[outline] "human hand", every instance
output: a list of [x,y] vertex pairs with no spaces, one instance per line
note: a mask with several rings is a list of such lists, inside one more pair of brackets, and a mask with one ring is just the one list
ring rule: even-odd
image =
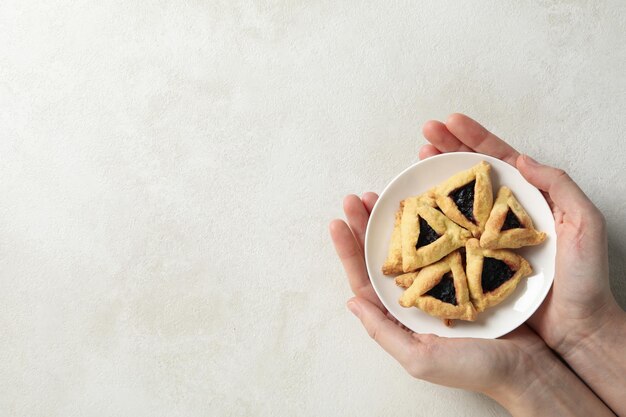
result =
[[[385,309],[372,287],[368,277],[363,254],[363,242],[369,215],[377,198],[376,194],[366,193],[361,199],[353,195],[345,197],[344,209],[349,225],[341,220],[334,220],[330,225],[331,236],[355,297],[348,301],[348,307],[361,321],[370,336],[390,354],[414,377],[447,386],[467,389],[489,395],[516,415],[537,415],[539,410],[546,415],[564,415],[585,409],[594,415],[604,415],[607,411],[595,396],[569,371],[557,359],[538,336],[525,325],[499,340],[467,339],[448,339],[429,334],[419,334],[411,332],[396,321]],[[542,380],[545,384],[535,384],[536,380]],[[546,391],[546,385],[553,385]]]
[[[610,290],[608,276],[608,255],[606,225],[603,215],[569,176],[562,170],[539,164],[527,156],[521,154],[469,117],[459,114],[452,114],[445,124],[437,121],[428,121],[423,128],[424,137],[432,144],[423,146],[419,153],[422,159],[444,152],[465,151],[484,153],[498,158],[516,167],[527,180],[543,192],[553,212],[556,225],[557,249],[555,277],[553,287],[546,300],[529,321],[535,331],[578,372],[580,376],[616,410],[626,413],[626,405],[620,397],[626,388],[623,371],[618,371],[610,360],[613,356],[617,363],[623,364],[624,352],[617,347],[626,335],[626,321],[624,313],[616,302]],[[613,367],[600,372],[593,358],[600,342],[606,349],[604,367]],[[622,384],[614,384],[621,380]]]

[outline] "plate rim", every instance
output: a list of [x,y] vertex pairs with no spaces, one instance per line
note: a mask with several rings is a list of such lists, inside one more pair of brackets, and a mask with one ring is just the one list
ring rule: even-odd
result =
[[[390,180],[381,192],[375,204],[370,213],[370,218],[374,216],[384,196],[395,182],[412,170],[425,162],[452,156],[467,156],[483,158],[493,166],[492,161],[497,161],[504,164],[512,169],[517,170],[517,168],[495,157],[477,152],[446,152],[417,161],[406,168]],[[497,339],[513,331],[525,323],[539,308],[544,302],[553,285],[556,271],[556,266],[554,261],[550,276],[545,275],[549,285],[545,285],[540,297],[537,297],[536,308],[530,308],[522,315],[523,319],[511,326],[503,327],[502,330],[494,332],[495,335],[489,336],[482,336],[478,335],[474,336],[461,335],[457,336],[437,336],[444,337],[465,337],[485,339]],[[399,322],[414,332],[410,323],[406,323],[394,314],[381,294],[374,280],[368,254],[370,245],[371,226],[373,223],[368,220],[364,241],[364,257],[369,280],[377,296],[390,314]],[[545,198],[539,189],[527,181],[518,171],[523,180],[531,186],[534,191],[539,194],[544,209],[551,213],[552,212]],[[549,222],[552,230],[555,230],[555,223],[554,218],[551,214]]]

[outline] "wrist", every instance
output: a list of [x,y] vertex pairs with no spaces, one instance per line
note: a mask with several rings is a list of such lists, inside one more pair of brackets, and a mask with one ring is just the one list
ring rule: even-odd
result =
[[519,357],[518,364],[507,377],[506,381],[485,394],[494,399],[510,412],[513,416],[524,415],[520,413],[523,409],[528,412],[527,416],[537,412],[536,407],[540,401],[536,401],[541,394],[540,387],[544,385],[546,378],[548,378],[552,369],[558,365],[555,357],[551,358],[543,353],[533,357],[523,352]]
[[568,358],[586,351],[596,351],[606,345],[608,340],[623,343],[624,337],[626,337],[626,314],[613,299],[606,306],[598,311],[592,316],[580,321],[560,342],[551,346],[564,359],[568,362]]
[[596,394],[619,415],[626,415],[626,404],[623,399],[623,394],[626,390],[626,363],[624,359],[626,355],[626,314],[615,302],[615,308],[611,308],[599,321],[597,329],[590,332],[577,334],[578,338],[567,347],[561,355],[564,359]]
[[507,381],[487,394],[502,405],[515,417],[545,415],[576,416],[580,415],[609,416],[614,415],[576,375],[566,368],[556,356],[546,348],[530,357],[521,358],[518,364],[508,377]]

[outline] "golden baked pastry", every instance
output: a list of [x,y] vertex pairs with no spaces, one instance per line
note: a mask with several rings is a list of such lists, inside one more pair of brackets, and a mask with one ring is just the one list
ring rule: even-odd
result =
[[435,188],[436,202],[446,216],[471,232],[473,236],[479,238],[484,228],[492,208],[493,198],[490,174],[491,166],[482,160],[480,163],[469,169],[456,174]]
[[401,228],[402,266],[403,272],[411,272],[437,261],[456,249],[463,246],[471,234],[456,224],[431,205],[428,195],[406,199],[401,218]]
[[[401,228],[401,221],[405,200],[401,200],[399,208],[395,215],[394,228],[392,232],[388,254],[387,258],[382,268],[383,275],[392,275],[402,273],[404,272],[402,266],[402,251]],[[437,208],[433,190],[428,190],[428,191],[414,198],[416,198],[421,203]]]
[[517,248],[532,245],[536,245],[544,241],[546,237],[545,233],[537,231],[534,227],[531,219],[525,210],[514,196],[509,188],[503,186],[499,190],[490,215],[486,223],[484,231],[480,238],[480,246],[484,248],[494,249],[503,248]]
[[498,304],[512,293],[522,278],[531,274],[532,270],[529,264],[525,259],[511,251],[504,249],[487,249],[481,248],[478,239],[469,239],[466,245],[466,271],[471,301],[477,312],[482,312],[487,308]]
[[402,265],[402,248],[401,231],[400,227],[401,223],[402,213],[405,201],[404,200],[400,202],[400,206],[395,215],[394,227],[392,233],[387,258],[382,267],[382,271],[384,275],[391,275],[401,273],[403,272]]
[[429,314],[444,319],[450,319],[475,320],[477,313],[470,301],[466,277],[459,251],[454,251],[441,260],[416,272],[407,274],[407,280],[412,280],[410,287],[404,291],[399,301],[403,307],[417,307]]
[[405,290],[398,302],[405,307],[418,307],[433,316],[442,318],[448,327],[454,319],[475,320],[478,313],[501,302],[513,292],[521,279],[533,273],[530,265],[524,258],[507,249],[539,244],[546,239],[546,234],[536,230],[527,212],[507,187],[501,187],[494,203],[490,174],[491,166],[484,161],[469,169],[458,173],[436,187],[421,195],[403,200],[396,214],[387,258],[382,268],[384,275],[396,275],[394,283]]
[[407,273],[400,275],[396,276],[395,281],[396,285],[405,289],[410,287],[414,280],[415,276],[417,276],[417,272],[413,272],[411,273]]

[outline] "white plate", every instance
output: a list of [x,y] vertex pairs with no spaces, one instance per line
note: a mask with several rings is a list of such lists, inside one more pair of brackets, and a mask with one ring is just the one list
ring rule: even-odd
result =
[[[506,163],[492,157],[476,153],[459,152],[438,155],[414,164],[396,177],[385,189],[372,210],[365,237],[365,258],[371,282],[378,296],[390,313],[409,329],[419,333],[429,333],[449,337],[497,338],[512,331],[526,321],[540,305],[546,296],[553,282],[556,250],[556,238],[554,218],[548,205],[539,190],[527,182],[516,169]],[[514,250],[529,261],[533,269],[532,275],[521,281],[515,291],[504,302],[479,314],[475,322],[455,320],[453,328],[446,327],[441,320],[433,317],[416,308],[405,308],[399,305],[398,301],[403,289],[395,285],[394,278],[382,275],[381,268],[386,258],[396,210],[400,201],[408,197],[417,195],[444,181],[457,172],[470,168],[483,160],[492,165],[491,175],[494,197],[501,185],[507,185],[531,217],[536,228],[547,233],[547,239],[540,245]]]

